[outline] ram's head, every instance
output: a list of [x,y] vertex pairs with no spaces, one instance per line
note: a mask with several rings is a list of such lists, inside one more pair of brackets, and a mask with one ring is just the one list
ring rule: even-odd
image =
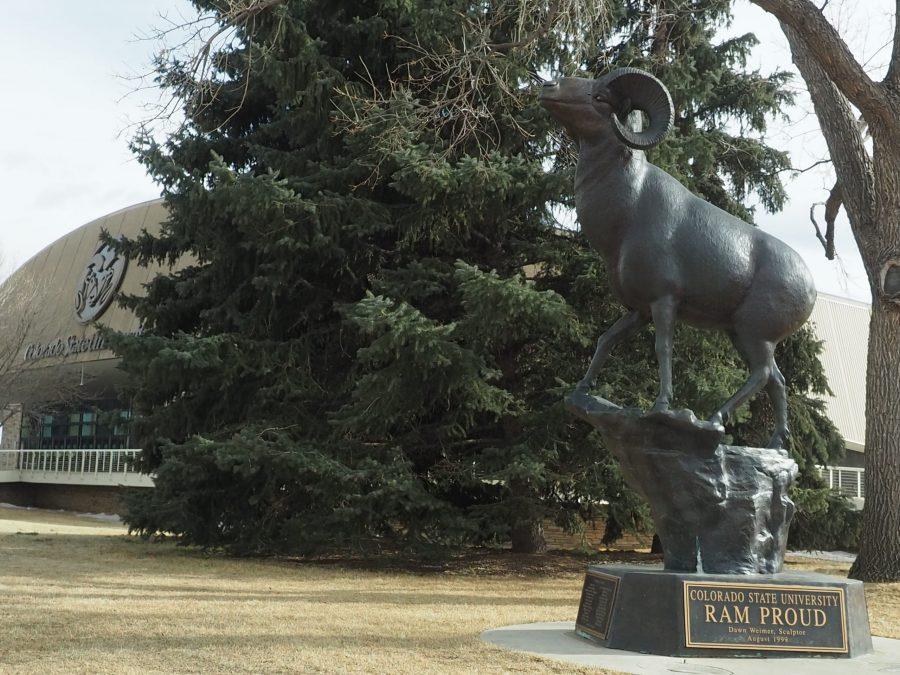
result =
[[[662,82],[647,72],[634,68],[620,68],[596,80],[576,77],[566,77],[544,83],[540,96],[541,103],[566,129],[574,138],[585,139],[612,133],[631,148],[645,150],[659,144],[673,125],[674,109],[670,94]],[[636,110],[644,113],[648,121],[645,129],[633,130],[628,121],[629,115]]]

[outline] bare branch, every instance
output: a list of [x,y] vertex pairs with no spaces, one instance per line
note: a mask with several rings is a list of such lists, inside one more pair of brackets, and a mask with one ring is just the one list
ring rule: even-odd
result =
[[[259,16],[283,4],[288,0],[223,0],[212,10],[202,12],[193,18],[176,21],[165,19],[167,25],[154,31],[142,39],[155,40],[163,45],[153,69],[134,78],[140,83],[131,93],[158,89],[159,64],[179,62],[177,70],[167,72],[169,97],[160,104],[152,107],[150,118],[140,121],[139,126],[151,126],[154,122],[171,120],[178,111],[186,107],[194,113],[201,113],[215,102],[227,86],[241,93],[240,99],[218,126],[226,125],[240,110],[246,100],[251,74],[254,50],[265,51],[266,46],[251,42],[246,43],[247,62],[240,77],[233,80],[217,77],[223,66],[214,62],[218,58],[227,59],[227,48],[238,36],[240,30],[251,28]],[[253,30],[245,30],[245,35],[251,35]]]
[[502,43],[489,43],[488,47],[494,51],[503,52],[528,46],[548,33],[560,14],[562,3],[560,0],[555,0],[550,4],[545,20],[534,30],[515,41]]
[[780,170],[779,173],[784,172],[791,172],[796,176],[807,172],[819,166],[832,163],[832,160],[829,158],[818,160],[806,167],[801,169],[798,169],[794,167],[790,167]]
[[[835,226],[836,218],[843,201],[840,181],[837,180],[826,201],[812,204],[810,208],[810,219],[815,229],[817,239],[820,241],[825,251],[826,258],[830,260],[834,260],[836,255],[835,244]],[[825,220],[826,230],[824,236],[815,218],[815,208],[822,205],[826,208],[824,216]]]
[[863,68],[856,60],[841,37],[819,8],[808,0],[751,0],[756,4],[777,17],[783,25],[794,29],[797,40],[802,40],[810,56],[836,86],[843,95],[866,115],[878,117],[885,115],[885,96],[880,85],[872,81]]
[[820,242],[826,252],[826,257],[828,257],[828,242],[824,236],[815,217],[815,208],[818,206],[823,206],[825,202],[817,202],[810,205],[809,218],[815,230],[816,237]]
[[[509,68],[527,61],[540,39],[549,36],[571,45],[571,62],[579,63],[596,42],[585,36],[598,35],[607,27],[607,3],[588,0],[559,0],[536,4],[527,0],[508,0],[484,12],[458,17],[463,29],[461,38],[428,44],[394,35],[385,36],[413,55],[401,69],[386,74],[387,86],[377,85],[366,65],[362,64],[358,79],[366,84],[362,88],[358,82],[347,82],[336,91],[336,118],[340,131],[349,134],[368,133],[373,136],[379,163],[399,149],[403,136],[398,130],[439,139],[442,153],[448,154],[465,144],[469,153],[484,155],[494,148],[508,126],[518,124],[508,111],[528,105],[533,95],[529,81],[510,86]],[[500,43],[491,37],[500,31],[507,38],[509,26],[513,26],[512,39]],[[502,92],[502,109],[498,109],[497,98],[485,92]],[[379,164],[373,168],[370,180],[378,175]],[[530,77],[537,82],[542,81],[540,75],[532,72]],[[512,51],[517,51],[515,64],[508,57]],[[524,138],[529,135],[526,129],[517,127]]]
[[62,376],[53,369],[34,367],[26,361],[27,344],[36,337],[45,335],[54,318],[43,313],[43,290],[35,278],[24,271],[18,271],[0,286],[0,390],[0,425],[7,423],[11,417],[20,414],[23,403],[33,410],[38,410],[49,401],[74,401],[80,398],[78,388],[73,385],[71,378]]
[[900,85],[900,0],[896,0],[894,20],[894,31],[893,48],[890,62],[885,82],[895,86]]
[[[863,134],[865,128],[855,116],[848,101],[811,53],[807,45],[791,27],[782,22],[782,27],[791,48],[793,60],[806,83],[837,174],[841,181],[843,203],[853,221],[861,223],[872,222],[874,211],[874,180],[872,162],[866,149]],[[857,237],[869,235],[854,231]]]

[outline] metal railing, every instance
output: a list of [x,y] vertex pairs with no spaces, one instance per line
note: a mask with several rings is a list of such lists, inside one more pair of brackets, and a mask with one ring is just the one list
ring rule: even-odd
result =
[[850,498],[865,499],[865,471],[863,468],[838,466],[836,467],[819,467],[819,470],[824,479],[826,479],[830,488]]
[[19,444],[20,448],[36,450],[41,449],[129,449],[129,440],[127,436],[121,435],[107,435],[87,437],[53,436],[48,437],[23,435]]
[[44,483],[149,487],[154,484],[151,477],[138,471],[136,467],[136,459],[141,450],[135,449],[72,449],[58,450],[36,449],[0,450],[0,482]]

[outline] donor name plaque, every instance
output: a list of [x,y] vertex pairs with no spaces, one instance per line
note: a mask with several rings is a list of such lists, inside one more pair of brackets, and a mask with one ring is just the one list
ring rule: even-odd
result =
[[609,632],[613,614],[619,582],[618,577],[589,570],[585,577],[578,614],[576,620],[576,632],[582,632],[591,637],[605,640]]
[[684,581],[685,647],[783,651],[848,653],[847,633],[846,604],[843,588],[772,584],[754,584]]

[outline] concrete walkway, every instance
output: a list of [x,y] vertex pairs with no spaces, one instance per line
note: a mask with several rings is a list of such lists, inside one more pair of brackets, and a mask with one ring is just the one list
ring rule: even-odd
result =
[[603,648],[575,635],[573,622],[548,622],[510,626],[486,631],[480,636],[484,641],[508,649],[575,664],[643,675],[652,675],[674,673],[690,673],[720,675],[759,675],[770,670],[793,675],[833,675],[884,673],[900,674],[900,640],[873,637],[876,653],[850,660],[837,658],[781,658],[769,659],[747,658],[684,658],[650,655]]

